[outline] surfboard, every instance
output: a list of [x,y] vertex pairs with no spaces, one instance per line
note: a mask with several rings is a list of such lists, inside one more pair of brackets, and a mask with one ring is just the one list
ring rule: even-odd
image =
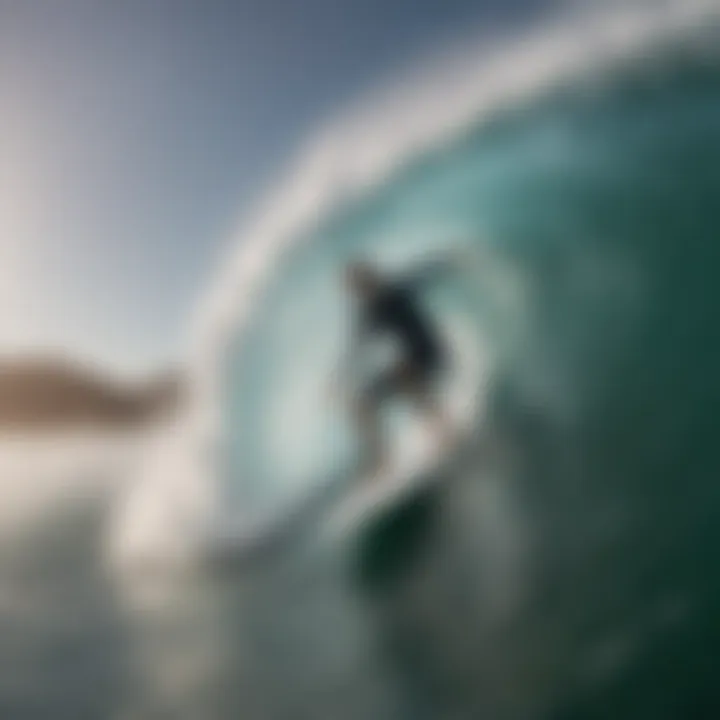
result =
[[441,481],[443,476],[442,469],[450,457],[454,455],[458,442],[452,442],[449,447],[443,448],[434,447],[429,445],[405,460],[390,467],[386,470],[372,476],[361,476],[333,513],[331,519],[331,530],[339,534],[350,533],[361,528],[364,524],[402,504],[413,497],[424,489]]

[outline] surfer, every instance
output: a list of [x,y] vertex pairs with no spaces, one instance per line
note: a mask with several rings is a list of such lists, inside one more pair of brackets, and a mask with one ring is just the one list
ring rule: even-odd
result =
[[380,411],[387,401],[396,398],[408,399],[421,414],[440,449],[450,440],[450,424],[437,390],[438,380],[448,368],[449,353],[429,316],[421,306],[419,295],[422,288],[456,264],[447,257],[427,263],[411,272],[393,276],[384,273],[370,262],[357,259],[345,267],[345,283],[355,305],[355,324],[350,343],[348,369],[352,369],[371,339],[385,334],[397,342],[400,354],[390,365],[382,370],[362,389],[352,404],[352,412],[363,448],[363,456],[370,477],[387,468],[387,450],[380,421]]

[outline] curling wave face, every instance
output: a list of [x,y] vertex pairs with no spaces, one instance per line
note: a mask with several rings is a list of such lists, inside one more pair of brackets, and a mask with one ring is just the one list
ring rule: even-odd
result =
[[[304,709],[312,716],[339,714],[327,684],[342,688],[340,712],[361,717],[603,718],[717,716],[716,661],[720,591],[715,567],[718,458],[720,254],[716,240],[720,173],[720,75],[717,4],[682,1],[658,16],[641,13],[595,26],[572,26],[514,50],[505,66],[468,64],[475,82],[447,84],[454,96],[430,122],[428,112],[380,123],[387,133],[335,132],[318,145],[251,233],[201,316],[192,412],[160,439],[116,524],[119,555],[185,556],[222,536],[241,559],[256,538],[267,537],[266,517],[284,517],[313,486],[346,472],[353,445],[338,411],[324,401],[323,384],[346,339],[347,323],[336,269],[356,253],[379,258],[383,265],[404,267],[430,251],[463,245],[477,258],[427,299],[449,334],[460,368],[447,392],[478,426],[478,452],[452,468],[436,532],[422,532],[423,560],[385,569],[387,586],[361,608],[347,581],[351,555],[342,543],[305,553],[304,543],[280,543],[282,562],[261,562],[234,604],[217,621],[223,639],[239,619],[249,628],[239,643],[217,644],[231,697],[242,675],[249,696],[278,716]],[[374,703],[399,694],[408,703],[406,712],[379,711]],[[172,642],[158,667],[179,656]],[[224,536],[225,519],[240,521]],[[391,645],[405,632],[405,648]]]
[[[291,505],[312,487],[349,467],[353,441],[340,412],[328,406],[324,385],[346,339],[348,322],[337,271],[347,258],[360,254],[400,269],[432,251],[460,245],[473,249],[476,260],[428,299],[450,336],[459,369],[447,394],[478,421],[492,420],[483,409],[496,403],[502,387],[565,428],[581,427],[617,379],[616,373],[642,353],[636,338],[651,325],[670,255],[675,243],[692,243],[711,188],[719,186],[712,148],[718,147],[718,74],[712,48],[717,37],[716,6],[698,2],[673,5],[663,13],[632,11],[579,27],[571,23],[519,45],[516,52],[466,65],[454,83],[436,83],[455,95],[455,103],[444,102],[442,93],[427,113],[404,111],[390,133],[332,132],[303,161],[299,172],[252,230],[237,259],[202,309],[194,379],[195,405],[192,415],[149,467],[144,497],[153,495],[147,487],[180,488],[213,486],[209,504],[247,522]],[[172,455],[183,468],[168,481],[162,458]],[[428,108],[432,93],[424,89],[414,107]],[[203,452],[212,455],[213,470],[197,467]]]
[[564,86],[529,107],[499,115],[492,124],[467,129],[464,137],[423,156],[381,187],[324,220],[281,255],[250,322],[233,340],[224,377],[223,427],[228,429],[226,487],[241,506],[262,509],[306,490],[316,482],[351,465],[351,436],[338,409],[329,408],[324,387],[347,338],[347,309],[338,275],[343,261],[357,255],[378,259],[384,266],[406,268],[429,252],[461,246],[474,250],[473,261],[429,298],[429,304],[449,332],[456,355],[456,374],[448,393],[474,406],[481,402],[497,371],[513,376],[531,402],[564,421],[576,420],[618,353],[628,352],[627,343],[643,318],[646,274],[635,247],[647,233],[664,161],[687,144],[689,128],[701,146],[713,147],[717,116],[715,96],[706,92],[700,68],[689,67],[660,92],[652,87],[652,61],[646,79],[615,79],[608,87],[583,96]]

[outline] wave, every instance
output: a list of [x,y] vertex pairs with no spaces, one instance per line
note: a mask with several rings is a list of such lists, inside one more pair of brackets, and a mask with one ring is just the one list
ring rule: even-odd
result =
[[[564,96],[602,98],[629,70],[652,77],[660,59],[675,52],[702,55],[711,49],[720,3],[685,1],[573,13],[491,49],[465,44],[351,110],[349,117],[334,122],[302,151],[287,179],[260,210],[257,220],[239,235],[238,246],[193,320],[190,345],[191,399],[188,412],[159,439],[114,525],[113,546],[120,555],[152,553],[187,557],[210,536],[233,536],[239,543],[253,537],[321,480],[344,463],[343,437],[329,434],[327,412],[317,406],[318,385],[343,336],[343,308],[332,301],[334,270],[342,259],[358,251],[378,254],[386,263],[403,262],[456,239],[482,252],[483,282],[471,271],[435,303],[452,329],[467,372],[456,387],[457,395],[485,399],[492,368],[533,363],[532,372],[518,372],[542,405],[552,405],[558,417],[571,417],[577,398],[572,385],[573,363],[558,357],[535,305],[535,270],[506,257],[511,215],[522,199],[528,225],[549,210],[534,208],[538,198],[523,192],[523,183],[552,169],[570,191],[579,178],[612,181],[619,169],[604,162],[602,143],[588,145],[586,137],[574,134],[562,109]],[[563,243],[564,262],[570,254],[583,279],[584,311],[588,312],[592,287],[615,286],[624,316],[637,304],[639,279],[621,252],[611,253],[588,241],[579,254]],[[299,344],[313,318],[324,327],[302,351]],[[514,135],[506,129],[516,122],[530,129]],[[577,337],[586,318],[577,318]],[[557,100],[548,111],[547,98]]]

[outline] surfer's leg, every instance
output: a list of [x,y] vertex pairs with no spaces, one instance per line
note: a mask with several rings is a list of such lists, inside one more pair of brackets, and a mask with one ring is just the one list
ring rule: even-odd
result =
[[451,445],[454,435],[454,427],[449,414],[443,403],[432,392],[428,392],[419,398],[418,402],[423,409],[432,435],[440,450],[442,451],[446,449]]
[[382,432],[380,426],[377,404],[367,397],[362,397],[355,405],[355,421],[361,444],[364,466],[361,472],[372,474],[376,473],[382,465],[385,453],[383,445]]
[[441,451],[451,444],[453,436],[453,425],[449,414],[437,390],[434,369],[408,364],[405,376],[405,390],[411,401],[422,415],[427,424],[430,435]]
[[395,370],[391,370],[378,376],[362,393],[355,406],[355,420],[362,447],[363,460],[367,465],[363,472],[371,476],[378,474],[388,463],[388,449],[382,426],[380,413],[382,405],[393,392],[397,383]]
[[433,393],[425,390],[415,395],[415,400],[422,413],[427,423],[430,434],[433,440],[437,445],[438,450],[442,451],[450,446],[453,436],[453,427],[449,415],[441,401],[436,398]]

